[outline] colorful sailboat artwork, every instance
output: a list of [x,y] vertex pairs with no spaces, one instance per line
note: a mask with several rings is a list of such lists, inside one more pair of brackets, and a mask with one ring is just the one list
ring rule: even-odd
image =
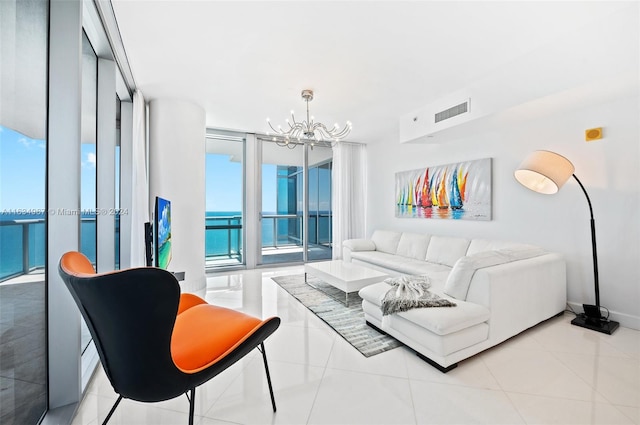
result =
[[[422,169],[396,173],[396,217],[443,218],[483,220],[491,220],[491,158],[438,166],[428,167]],[[437,210],[439,214],[431,214],[432,209]]]
[[449,205],[451,209],[461,209],[463,206],[463,202],[460,190],[458,183],[458,174],[454,170],[453,176],[451,182],[449,200]]
[[420,205],[424,207],[431,207],[432,203],[430,195],[429,174],[429,169],[427,168],[424,175],[422,188],[421,199],[421,203]]

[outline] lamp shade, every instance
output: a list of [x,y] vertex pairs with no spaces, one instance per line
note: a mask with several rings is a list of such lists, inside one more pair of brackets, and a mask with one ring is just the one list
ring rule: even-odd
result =
[[566,158],[554,152],[541,150],[532,152],[520,165],[514,173],[515,179],[524,186],[536,192],[546,194],[554,194],[560,189],[573,174],[575,169],[572,163]]

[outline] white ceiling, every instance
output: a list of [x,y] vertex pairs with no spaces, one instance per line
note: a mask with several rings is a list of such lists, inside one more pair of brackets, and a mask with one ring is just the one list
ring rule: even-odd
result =
[[136,84],[147,100],[169,98],[190,100],[206,109],[206,126],[260,132],[268,131],[265,119],[269,116],[274,124],[283,123],[292,108],[300,118],[305,106],[299,95],[303,88],[315,90],[315,98],[309,105],[316,120],[327,124],[353,122],[354,128],[348,140],[359,142],[398,140],[398,118],[470,83],[585,25],[597,25],[599,19],[629,4],[622,2],[514,2],[352,1],[225,2],[221,1],[158,1],[112,0],[115,15]]

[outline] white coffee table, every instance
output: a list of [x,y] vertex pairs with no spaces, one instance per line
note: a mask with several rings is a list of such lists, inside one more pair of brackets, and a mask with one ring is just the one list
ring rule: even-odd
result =
[[309,263],[305,264],[305,281],[307,284],[307,274],[314,276],[345,293],[345,305],[348,305],[348,294],[358,291],[364,287],[381,281],[388,277],[388,275],[373,269],[340,260],[334,260],[330,261]]

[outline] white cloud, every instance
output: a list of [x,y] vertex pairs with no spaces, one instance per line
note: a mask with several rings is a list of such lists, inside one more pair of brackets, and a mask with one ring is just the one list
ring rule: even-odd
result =
[[95,168],[96,168],[96,154],[94,153],[88,153],[86,159],[81,162],[81,166],[84,168],[88,167]]
[[33,140],[29,140],[23,137],[23,138],[18,139],[18,142],[24,146],[25,148],[30,149],[35,143],[35,141]]

